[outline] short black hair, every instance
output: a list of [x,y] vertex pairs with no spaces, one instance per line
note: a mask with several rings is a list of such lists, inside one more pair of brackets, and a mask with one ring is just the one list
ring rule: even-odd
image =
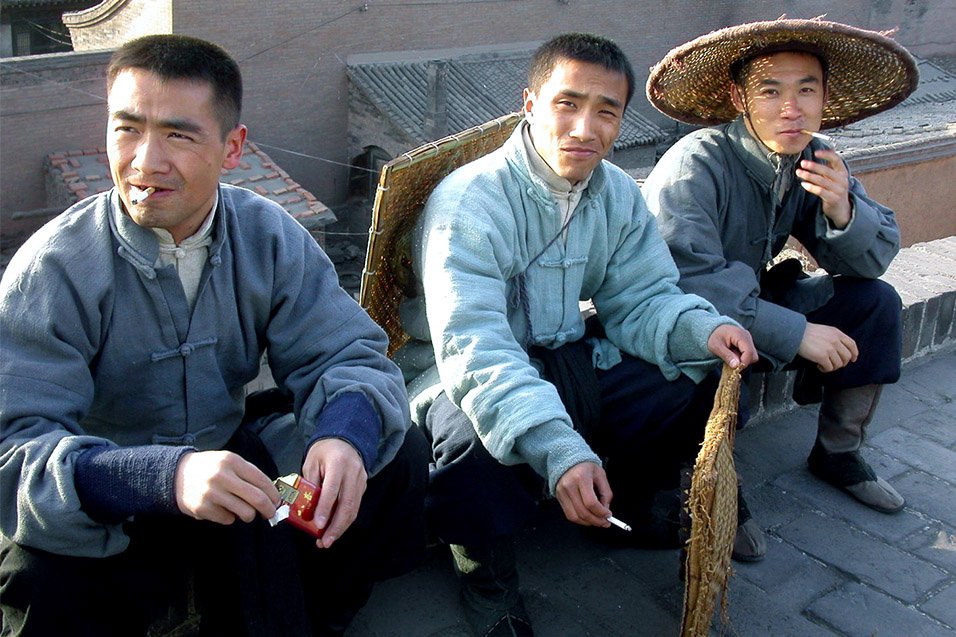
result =
[[165,80],[191,80],[208,83],[212,90],[213,104],[223,140],[232,129],[239,125],[242,105],[242,81],[238,63],[221,47],[201,39],[180,35],[160,34],[141,37],[124,44],[112,54],[107,73],[107,89],[111,89],[114,81],[121,72],[132,68],[145,70],[155,74]]
[[627,57],[616,43],[602,36],[586,33],[565,33],[557,36],[541,45],[533,54],[528,73],[528,88],[537,95],[541,87],[547,82],[558,63],[563,60],[572,60],[600,65],[606,69],[624,75],[628,86],[625,108],[635,92],[635,79],[633,69]]
[[740,86],[744,86],[753,64],[754,60],[779,53],[799,53],[813,56],[820,62],[823,76],[822,80],[824,88],[827,84],[829,69],[827,56],[821,48],[809,42],[797,41],[789,41],[776,43],[751,50],[732,62],[729,70],[732,82]]

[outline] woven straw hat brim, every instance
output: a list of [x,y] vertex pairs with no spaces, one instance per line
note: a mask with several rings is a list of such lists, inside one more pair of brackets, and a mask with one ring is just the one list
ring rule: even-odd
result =
[[827,104],[824,109],[821,128],[832,128],[854,122],[891,108],[902,101],[917,88],[919,76],[915,61],[910,53],[885,34],[822,20],[778,19],[729,27],[712,32],[671,50],[651,71],[646,87],[648,100],[663,113],[679,121],[697,125],[715,125],[731,121],[739,115],[730,99],[730,66],[735,61],[782,43],[801,42],[822,50],[827,57],[829,67]]

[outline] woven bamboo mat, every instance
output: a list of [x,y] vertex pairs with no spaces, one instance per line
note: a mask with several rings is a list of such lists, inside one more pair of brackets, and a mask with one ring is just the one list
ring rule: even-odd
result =
[[706,427],[703,441],[694,468],[688,502],[691,521],[691,533],[687,545],[687,556],[685,568],[685,590],[681,636],[708,636],[717,601],[721,599],[723,611],[726,617],[726,589],[731,572],[731,559],[737,524],[737,503],[738,483],[733,457],[733,449],[740,389],[740,372],[724,365],[713,408]]
[[498,148],[503,144],[522,117],[521,113],[512,113],[468,130],[419,147],[390,161],[383,167],[374,205],[360,293],[360,304],[389,336],[389,357],[410,339],[401,326],[398,308],[404,299],[414,295],[415,283],[411,265],[411,232],[431,192],[444,177],[457,168]]

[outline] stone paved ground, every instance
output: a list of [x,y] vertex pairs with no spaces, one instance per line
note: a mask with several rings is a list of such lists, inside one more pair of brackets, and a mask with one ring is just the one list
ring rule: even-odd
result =
[[[807,407],[745,429],[738,434],[738,466],[754,516],[768,533],[768,557],[758,564],[736,564],[729,590],[730,635],[837,635],[953,635],[956,630],[956,351],[952,349],[907,364],[900,382],[886,389],[865,449],[866,457],[907,498],[907,509],[893,517],[876,513],[811,477],[804,462],[815,432],[815,413]],[[678,552],[612,548],[586,541],[572,524],[564,522],[554,501],[545,503],[535,524],[521,536],[519,550],[524,596],[540,637],[584,636],[678,635],[683,588],[677,578]],[[463,637],[468,634],[458,617],[456,584],[446,547],[435,546],[418,571],[380,585],[349,631],[350,636],[408,636]]]

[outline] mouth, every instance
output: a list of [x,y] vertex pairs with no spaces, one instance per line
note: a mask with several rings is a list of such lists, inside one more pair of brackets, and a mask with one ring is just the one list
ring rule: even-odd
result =
[[129,195],[130,201],[133,205],[137,205],[145,201],[149,198],[170,191],[170,189],[163,188],[155,186],[150,186],[129,184]]
[[599,154],[597,150],[581,147],[567,147],[560,149],[566,154],[576,158],[589,158]]

